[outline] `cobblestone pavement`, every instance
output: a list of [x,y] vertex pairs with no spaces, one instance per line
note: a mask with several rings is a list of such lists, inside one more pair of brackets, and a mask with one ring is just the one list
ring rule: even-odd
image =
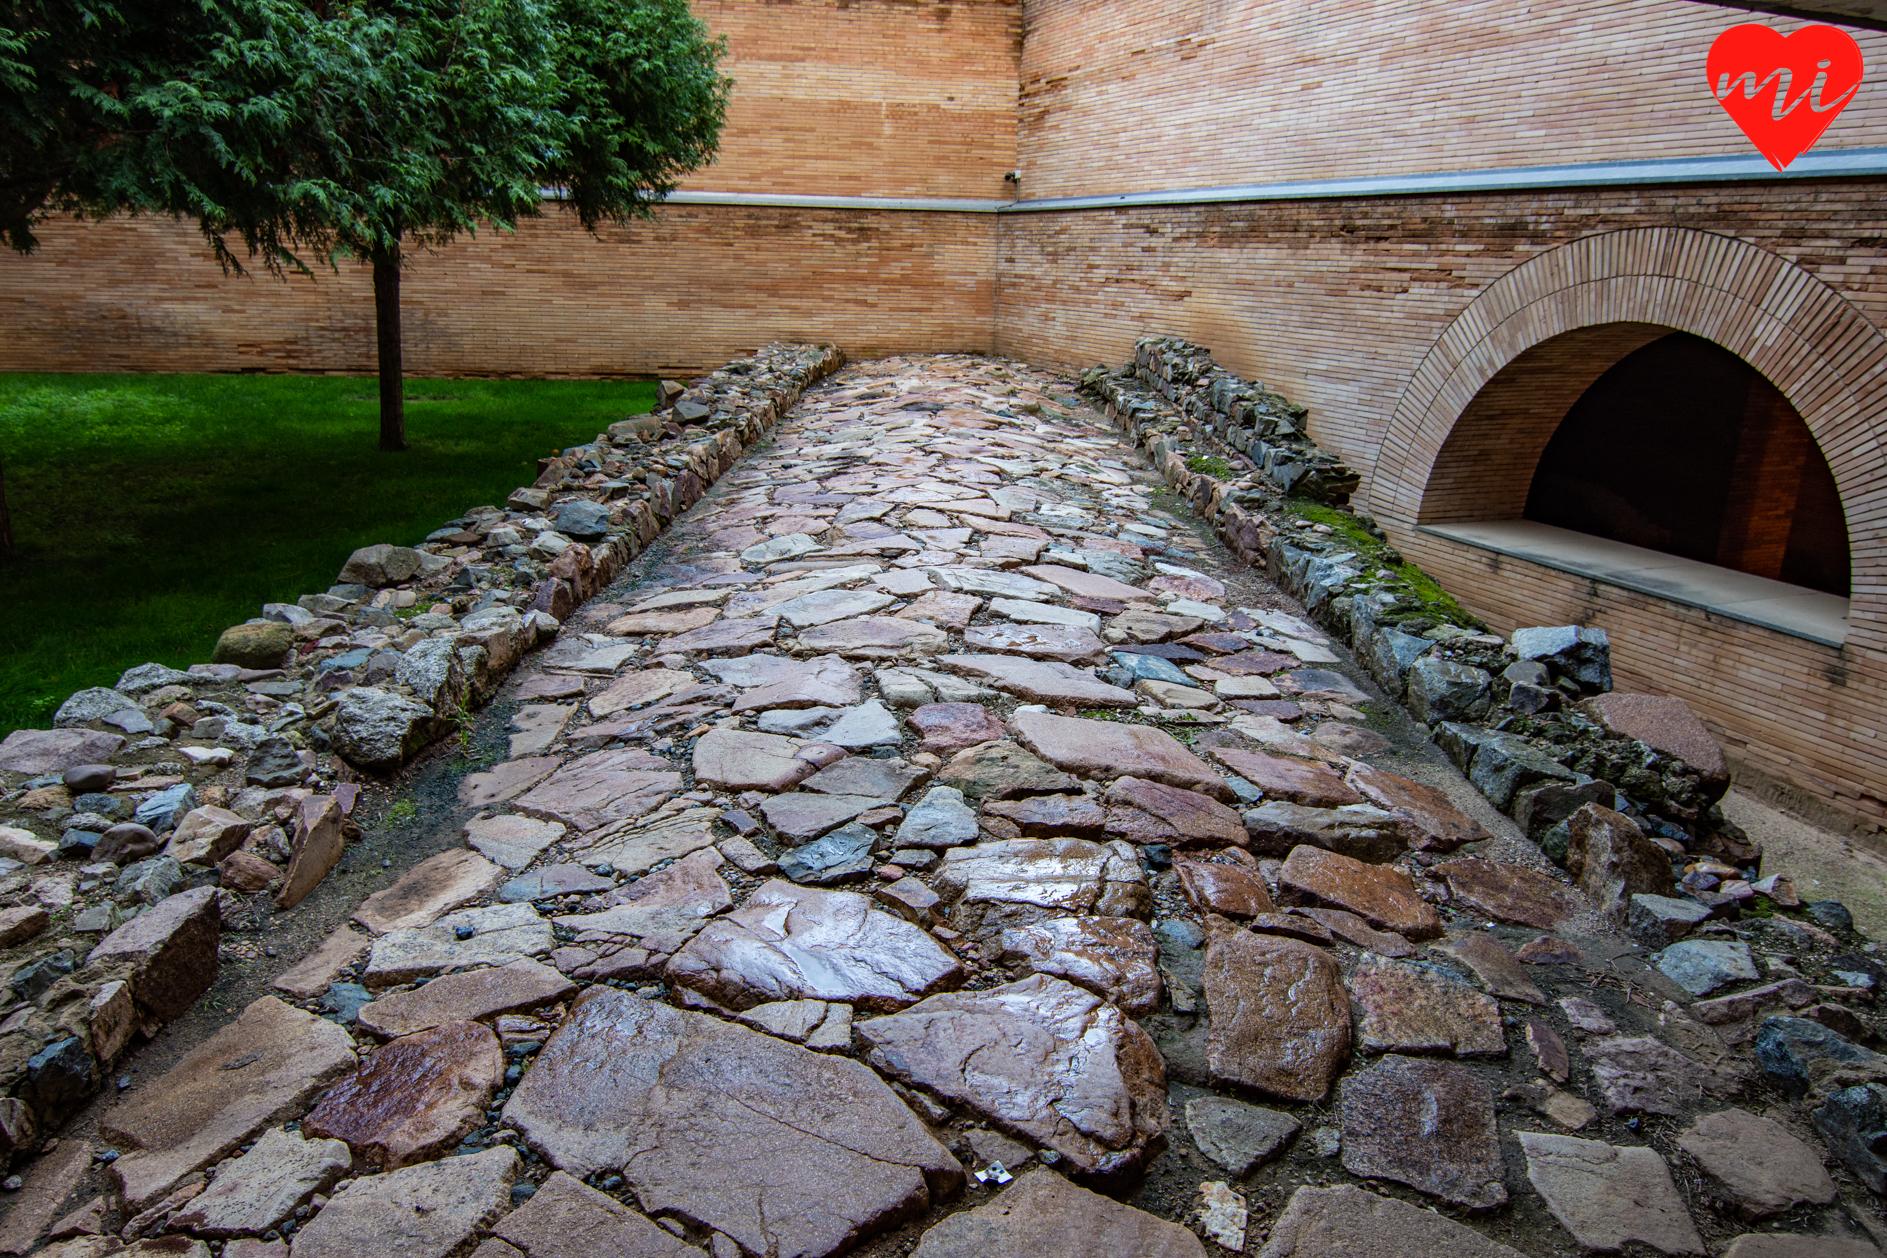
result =
[[[54,1225],[51,1253],[139,1253],[263,1255],[813,1257],[847,1249],[938,1258],[1063,1255],[1552,1255],[1587,1250],[1762,1256],[1874,1255],[1866,1187],[1823,1153],[1786,1084],[1824,1091],[1822,994],[1790,970],[1788,938],[1705,927],[1682,962],[1655,970],[1458,777],[1340,649],[1180,512],[1141,461],[1057,378],[1012,364],[949,357],[869,362],[829,379],[511,682],[511,757],[464,780],[465,843],[409,869],[263,997],[102,1116],[114,1191]],[[31,1170],[40,1197],[77,1185],[91,1149],[69,1140]],[[1763,1016],[1801,1011],[1770,1044],[1767,1082],[1749,1054]],[[1844,1060],[1861,1082],[1877,1058]]]

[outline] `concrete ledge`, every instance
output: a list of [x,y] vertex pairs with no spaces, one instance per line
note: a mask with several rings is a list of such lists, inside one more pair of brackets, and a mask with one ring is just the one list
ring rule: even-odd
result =
[[1531,521],[1516,520],[1460,524],[1418,526],[1418,531],[1516,558],[1833,647],[1841,646],[1847,634],[1849,599],[1681,557]]

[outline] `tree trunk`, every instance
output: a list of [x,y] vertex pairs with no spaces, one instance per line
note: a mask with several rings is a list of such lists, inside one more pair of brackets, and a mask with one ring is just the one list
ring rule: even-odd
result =
[[17,553],[11,525],[10,512],[6,495],[4,469],[4,465],[0,463],[0,557],[9,558],[16,557]]
[[400,313],[400,250],[397,242],[390,246],[375,249],[372,255],[373,280],[376,322],[380,409],[380,450],[401,451],[407,448],[405,435]]

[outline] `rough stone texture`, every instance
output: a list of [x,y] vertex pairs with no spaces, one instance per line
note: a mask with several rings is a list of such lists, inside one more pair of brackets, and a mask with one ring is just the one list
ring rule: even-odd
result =
[[1694,996],[1704,996],[1732,982],[1756,980],[1761,977],[1747,944],[1739,940],[1686,940],[1668,946],[1651,959],[1656,968]]
[[1074,778],[1052,767],[1012,742],[1005,740],[978,745],[961,751],[942,767],[938,774],[939,781],[960,788],[969,798],[1008,799],[1037,794],[1067,792],[1079,786]]
[[1826,1204],[1836,1200],[1837,1186],[1822,1166],[1817,1152],[1776,1122],[1737,1108],[1701,1117],[1679,1137],[1678,1147],[1695,1159],[1702,1168],[1728,1190],[1743,1218],[1755,1220],[1785,1211],[1803,1203]]
[[909,714],[908,723],[922,737],[921,750],[948,757],[963,748],[1003,738],[1006,731],[1000,719],[985,706],[973,703],[934,703],[921,705]]
[[1029,701],[1063,706],[1127,708],[1137,706],[1140,700],[1133,692],[1096,680],[1092,673],[1062,662],[1037,660],[998,654],[940,656],[934,661],[938,667],[956,673],[985,680],[996,687]]
[[558,822],[586,833],[611,823],[643,816],[661,805],[681,787],[682,777],[668,762],[637,748],[594,753],[570,762],[514,801],[519,811],[541,819]]
[[[1697,1027],[1701,1034],[1692,1046],[1701,1054],[1719,1059],[1719,1064],[1710,1067],[1676,1050],[1655,1036],[1609,1037],[1588,1045],[1586,1051],[1592,1079],[1608,1112],[1642,1112],[1679,1116],[1694,1108],[1705,1091],[1729,1092],[1742,1083],[1748,1072],[1739,1062],[1721,1060],[1725,1052],[1720,1041],[1702,1038],[1709,1035],[1708,1028]],[[1669,1018],[1665,1032],[1676,1037]]]
[[883,759],[854,755],[829,765],[800,784],[803,790],[834,794],[869,796],[892,801],[902,798],[906,792],[930,777],[929,771],[897,758]]
[[508,869],[522,869],[533,863],[539,854],[567,832],[561,823],[543,821],[512,814],[489,818],[476,818],[467,822],[465,828],[468,844],[485,856]]
[[22,729],[11,732],[0,744],[0,770],[33,775],[64,771],[80,766],[107,760],[125,745],[126,739],[119,735],[84,729],[62,729],[42,730]]
[[712,826],[721,814],[717,809],[688,806],[675,810],[673,805],[647,818],[603,831],[582,855],[586,864],[607,865],[624,874],[641,875],[660,862],[687,855],[714,845],[717,839]]
[[718,727],[698,738],[692,753],[696,783],[726,787],[731,790],[759,789],[769,791],[786,791],[812,775],[820,766],[797,755],[804,744],[795,739]]
[[1440,789],[1399,776],[1357,761],[1345,775],[1346,782],[1370,802],[1410,819],[1417,832],[1414,845],[1423,850],[1449,851],[1463,844],[1492,838],[1491,833],[1458,809]]
[[1695,900],[1637,894],[1631,897],[1627,913],[1627,929],[1634,939],[1648,947],[1660,949],[1683,938],[1692,929],[1710,918],[1710,907]]
[[1523,1131],[1518,1136],[1527,1159],[1528,1178],[1556,1219],[1586,1248],[1611,1252],[1636,1239],[1665,1254],[1703,1254],[1706,1250],[1674,1184],[1664,1159],[1651,1148],[1617,1147],[1581,1138]]
[[1198,792],[1128,775],[1115,779],[1104,793],[1106,833],[1139,844],[1165,844],[1173,846],[1242,845],[1246,840],[1246,828],[1238,813],[1214,799]]
[[849,1003],[876,1009],[899,1009],[924,995],[960,981],[963,972],[955,958],[924,930],[890,913],[874,910],[868,897],[852,892],[814,890],[775,879],[757,889],[740,909],[706,926],[669,961],[670,980],[736,1010],[781,1000],[812,999]]
[[304,1120],[302,1129],[311,1135],[343,1140],[357,1155],[388,1170],[439,1156],[483,1121],[483,1111],[505,1070],[497,1038],[489,1028],[473,1022],[447,1022],[382,1046],[356,1073],[337,1084]]
[[1443,1053],[1459,1056],[1498,1056],[1507,1053],[1498,1002],[1435,967],[1366,956],[1349,977],[1349,990],[1361,1013],[1357,1031],[1362,1049],[1371,1052]]
[[1411,879],[1399,870],[1371,864],[1305,845],[1293,849],[1278,873],[1281,892],[1352,912],[1374,927],[1419,940],[1438,937],[1442,932],[1439,913],[1419,897]]
[[1494,1208],[1507,1202],[1493,1091],[1483,1079],[1465,1067],[1444,1062],[1391,1055],[1345,1081],[1342,1090],[1343,1129],[1342,1154],[1344,1167],[1356,1176],[1389,1178],[1459,1206],[1477,1210]]
[[987,815],[1002,818],[1014,823],[1025,837],[1039,838],[1064,837],[1100,839],[1104,831],[1104,815],[1101,805],[1092,797],[1081,795],[1057,795],[1034,796],[1012,801],[993,801],[985,804],[982,811]]
[[966,1106],[988,1120],[1052,1148],[1082,1172],[1106,1175],[1135,1171],[1164,1147],[1164,1128],[1168,1119],[1164,1062],[1150,1037],[1112,1005],[1084,989],[1045,974],[987,990],[932,996],[904,1012],[855,1024],[855,1032],[868,1048],[870,1062],[885,1074]]
[[245,668],[268,669],[280,667],[287,652],[294,646],[295,638],[292,628],[278,621],[233,626],[223,631],[212,651],[212,663],[234,665]]
[[917,658],[933,655],[947,647],[948,637],[944,630],[923,621],[896,617],[864,616],[829,623],[805,630],[799,635],[798,643],[801,648],[818,653],[834,653],[849,659],[876,659]]
[[409,581],[420,571],[424,561],[421,552],[411,548],[379,543],[356,549],[343,566],[337,578],[337,583],[363,585],[376,589]]
[[1632,738],[1682,761],[1696,770],[1709,797],[1715,799],[1728,787],[1730,775],[1719,744],[1683,699],[1673,696],[1656,696],[1613,691],[1581,702],[1579,709],[1613,732]]
[[977,814],[966,805],[963,793],[954,787],[934,786],[905,816],[896,833],[894,841],[896,847],[947,848],[975,842],[978,832]]
[[[362,981],[370,988],[385,987],[464,966],[505,965],[520,959],[547,955],[553,945],[552,926],[527,905],[511,904],[464,910],[448,915],[425,928],[406,928],[390,932],[374,941]],[[461,940],[458,927],[468,927],[471,936]]]
[[556,924],[580,931],[597,931],[640,937],[650,947],[667,954],[698,930],[704,920],[732,905],[731,890],[719,874],[724,859],[714,848],[703,848],[654,873],[614,890],[603,899],[600,912],[557,917]]
[[1567,817],[1566,867],[1603,916],[1617,929],[1626,926],[1633,895],[1673,896],[1676,890],[1669,854],[1650,840],[1630,818],[1600,805],[1587,803]]
[[1309,845],[1375,865],[1395,860],[1409,846],[1402,827],[1407,823],[1397,814],[1369,805],[1352,805],[1334,809],[1316,808],[1280,801],[1267,801],[1243,813],[1243,825],[1253,851],[1268,855],[1285,855],[1300,845]]
[[702,1258],[701,1251],[570,1175],[558,1171],[551,1174],[525,1205],[505,1217],[493,1229],[495,1235],[516,1246],[528,1258],[681,1258]]
[[1359,917],[1343,910],[1313,907],[1302,907],[1291,910],[1312,919],[1325,927],[1336,937],[1355,946],[1382,956],[1396,959],[1416,955],[1418,949],[1402,936],[1373,929]]
[[1536,1004],[1547,1004],[1547,996],[1528,976],[1522,962],[1502,944],[1487,934],[1476,932],[1461,932],[1450,936],[1446,943],[1431,945],[1432,951],[1459,961],[1470,969],[1487,992],[1499,998],[1514,999]]
[[1084,627],[1045,625],[1026,625],[1010,623],[972,627],[964,631],[965,646],[969,651],[1019,655],[1040,659],[1050,659],[1070,664],[1091,663],[1099,659],[1106,646],[1093,631]]
[[1572,890],[1543,873],[1520,866],[1475,858],[1456,860],[1435,866],[1435,871],[1444,878],[1452,894],[1464,904],[1498,920],[1551,930],[1575,916],[1581,908],[1579,898]]
[[1363,796],[1353,789],[1333,770],[1315,762],[1226,747],[1209,748],[1206,753],[1255,785],[1268,798],[1318,808],[1332,808],[1367,802]]
[[326,1084],[356,1066],[352,1039],[343,1028],[265,996],[186,1055],[160,1079],[149,1081],[101,1119],[99,1133],[128,1151],[111,1165],[131,1209],[141,1209],[170,1190],[182,1177],[228,1155],[267,1126],[299,1115]]
[[320,995],[339,975],[365,952],[372,940],[343,924],[332,932],[310,953],[275,979],[271,986],[301,1000]]
[[[74,1139],[63,1142],[61,1147],[40,1158],[27,1169],[22,1187],[0,1222],[0,1254],[23,1254],[29,1250],[59,1215],[64,1203],[77,1187],[91,1162],[91,1149],[87,1141]],[[85,1258],[106,1252],[101,1248]]]
[[557,756],[524,756],[501,762],[489,771],[467,775],[460,784],[459,797],[461,802],[472,807],[483,807],[512,799],[545,778],[560,765]]
[[526,959],[499,967],[446,975],[413,990],[386,996],[362,1006],[357,1015],[358,1025],[373,1033],[388,1038],[410,1035],[452,1021],[479,1021],[499,1014],[522,1012],[562,1000],[576,994],[576,986],[553,968]]
[[351,1167],[351,1156],[344,1142],[325,1139],[306,1140],[300,1133],[273,1128],[263,1133],[251,1149],[218,1171],[213,1184],[170,1220],[169,1226],[202,1236],[222,1238],[259,1234],[280,1225],[315,1194],[327,1191]]
[[1318,948],[1289,939],[1255,935],[1228,925],[1211,930],[1205,962],[1204,989],[1211,1020],[1207,1051],[1210,1073],[1215,1082],[1251,1087],[1288,1101],[1321,1100],[1351,1053],[1350,1007],[1336,962]]
[[291,845],[291,857],[275,902],[278,908],[292,908],[314,890],[340,860],[345,848],[343,815],[335,800],[327,796],[313,796],[301,801],[297,809]]
[[1881,1258],[1881,1250],[1865,1240],[1825,1235],[1812,1236],[1769,1233],[1765,1234],[1747,1234],[1735,1238],[1723,1252],[1722,1258]]
[[819,1054],[749,1028],[598,987],[578,1002],[505,1106],[504,1117],[554,1166],[579,1178],[604,1169],[620,1169],[645,1211],[672,1214],[726,1234],[752,1253],[813,1256],[829,1254],[896,1223],[958,1190],[964,1177],[960,1166],[870,1069],[851,1058]]
[[946,1217],[924,1234],[912,1258],[1100,1258],[1104,1255],[1137,1258],[1205,1258],[1205,1249],[1191,1231],[1142,1211],[1080,1188],[1052,1171],[1038,1170],[1025,1174],[999,1196],[982,1206]]
[[886,800],[869,796],[791,792],[768,797],[759,808],[770,826],[787,841],[806,841],[824,834],[870,810],[882,806]]
[[654,703],[698,684],[693,674],[679,670],[651,669],[628,673],[617,679],[606,688],[588,699],[590,714],[599,719]]
[[1216,913],[1229,918],[1249,918],[1276,910],[1254,859],[1238,847],[1217,853],[1175,855],[1173,866],[1187,899],[1200,914]]
[[496,1147],[474,1154],[358,1178],[332,1198],[293,1238],[294,1258],[359,1258],[367,1253],[379,1258],[443,1258],[460,1250],[509,1208],[519,1167],[517,1152],[509,1147]]
[[168,1023],[186,1012],[217,977],[221,919],[215,887],[203,887],[165,898],[105,938],[87,955],[86,964],[101,973],[124,978],[131,983],[139,1013],[145,1021],[156,1024]]
[[358,686],[343,693],[336,711],[333,739],[336,751],[352,765],[377,772],[391,772],[441,733],[444,725],[424,703],[375,687]]
[[1158,947],[1152,929],[1144,922],[1122,917],[1071,917],[1050,919],[1027,926],[1008,929],[1002,933],[1000,959],[1006,962],[1019,961],[1035,972],[1063,978],[1104,996],[1133,1016],[1144,1016],[1158,1011],[1163,992],[1158,969]]
[[1288,1114],[1217,1096],[1194,1097],[1185,1104],[1187,1130],[1200,1150],[1235,1178],[1245,1178],[1282,1149],[1300,1131],[1300,1123]]
[[177,827],[166,849],[166,854],[184,864],[215,865],[238,848],[254,827],[254,823],[228,810],[215,807],[198,807],[187,813]]
[[1046,761],[1079,776],[1108,779],[1128,774],[1167,785],[1200,792],[1228,804],[1237,798],[1223,779],[1169,734],[1149,726],[1062,717],[1043,712],[1017,712],[1011,721],[1022,744]]
[[958,929],[997,937],[1002,929],[1066,916],[1150,916],[1152,898],[1142,869],[1131,846],[1123,842],[1101,844],[1077,839],[983,841],[974,847],[948,850],[933,885],[952,905],[952,917]]
[[367,897],[354,914],[354,920],[374,934],[381,935],[395,929],[426,926],[444,913],[485,895],[497,886],[503,872],[497,865],[465,850],[448,850],[417,863],[390,886]]
[[1383,1195],[1347,1185],[1330,1188],[1298,1187],[1276,1221],[1258,1258],[1520,1258],[1520,1254],[1443,1215]]

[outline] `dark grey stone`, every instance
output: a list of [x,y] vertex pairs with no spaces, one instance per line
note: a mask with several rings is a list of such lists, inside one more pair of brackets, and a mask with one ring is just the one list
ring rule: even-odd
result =
[[[1511,804],[1511,815],[1532,841],[1546,847],[1548,832],[1586,804],[1595,803],[1608,808],[1616,807],[1616,790],[1609,782],[1597,781],[1578,784],[1555,780],[1517,790]],[[1557,851],[1547,846],[1547,855],[1561,866],[1565,864],[1565,834],[1558,835]]]
[[120,901],[135,899],[151,906],[178,892],[182,887],[184,877],[182,865],[174,857],[159,855],[126,866],[119,874],[113,891]]
[[374,994],[363,986],[353,983],[336,982],[330,985],[320,998],[320,1007],[332,1015],[331,1020],[344,1025],[355,1021],[360,1008],[375,999]]
[[872,849],[879,837],[874,831],[857,822],[851,822],[816,841],[782,853],[778,859],[780,873],[796,882],[821,885],[834,883],[871,872],[873,866]]
[[1372,674],[1391,698],[1399,701],[1405,694],[1405,676],[1416,661],[1436,646],[1435,641],[1407,634],[1391,627],[1379,631],[1370,644],[1366,661]]
[[1710,917],[1712,909],[1694,900],[1639,893],[1631,896],[1628,912],[1628,931],[1635,940],[1647,947],[1663,949],[1683,938],[1692,929]]
[[22,1089],[23,1097],[33,1109],[43,1130],[55,1127],[88,1099],[96,1087],[95,1064],[83,1041],[75,1036],[50,1043],[27,1061],[27,1080]]
[[59,858],[66,859],[90,861],[100,836],[99,832],[77,829],[63,831],[56,850]]
[[65,771],[62,777],[63,784],[76,795],[106,791],[116,779],[116,770],[112,765],[90,764],[73,767]]
[[1831,930],[1853,930],[1853,922],[1851,914],[1840,901],[1824,900],[1807,904],[1805,910],[1808,915],[1819,924]]
[[95,860],[122,865],[152,854],[161,848],[162,842],[149,827],[132,822],[110,826],[104,831],[93,850]]
[[606,535],[610,526],[610,511],[603,504],[587,500],[574,500],[561,504],[551,522],[553,530],[575,539],[585,541],[600,538]]
[[1533,715],[1554,710],[1560,705],[1560,694],[1553,688],[1524,683],[1512,686],[1504,706],[1509,710],[1526,715]]
[[1566,678],[1573,680],[1585,693],[1602,693],[1612,690],[1608,635],[1602,629],[1573,626],[1553,627],[1515,629],[1511,641],[1515,654],[1522,660],[1539,661],[1550,670],[1555,679]]
[[20,968],[11,977],[9,986],[17,1001],[34,1002],[59,979],[72,973],[75,967],[74,953],[69,950],[60,950],[37,959]]
[[1811,1088],[1818,1067],[1844,1063],[1887,1067],[1887,1060],[1853,1042],[1832,1029],[1812,1020],[1785,1016],[1771,1016],[1762,1023],[1756,1038],[1756,1057],[1761,1068],[1770,1081],[1792,1097],[1799,1098]]
[[190,783],[181,783],[153,794],[137,805],[134,814],[134,821],[160,834],[175,828],[184,816],[198,806],[197,796]]
[[1426,724],[1442,721],[1474,720],[1485,716],[1491,705],[1491,677],[1482,669],[1426,655],[1416,660],[1408,671],[1407,696],[1409,707],[1418,720]]
[[1551,676],[1546,666],[1534,660],[1519,660],[1503,669],[1501,677],[1514,685],[1528,685],[1536,687],[1550,686]]
[[1830,1095],[1826,1103],[1812,1112],[1811,1118],[1834,1152],[1876,1194],[1887,1192],[1887,1097],[1880,1085],[1861,1085],[1840,1090]]
[[1508,811],[1517,792],[1526,787],[1549,780],[1576,781],[1573,772],[1556,762],[1542,749],[1523,737],[1510,734],[1491,734],[1482,740],[1468,771],[1469,780],[1487,799],[1503,812]]
[[270,788],[297,787],[309,774],[292,742],[278,734],[260,740],[250,753],[245,770],[245,781],[249,784]]
[[[1129,674],[1131,678],[1163,681],[1197,688],[1199,683],[1170,661],[1150,654],[1117,651],[1112,654],[1118,667]],[[1131,688],[1131,681],[1126,684]]]

